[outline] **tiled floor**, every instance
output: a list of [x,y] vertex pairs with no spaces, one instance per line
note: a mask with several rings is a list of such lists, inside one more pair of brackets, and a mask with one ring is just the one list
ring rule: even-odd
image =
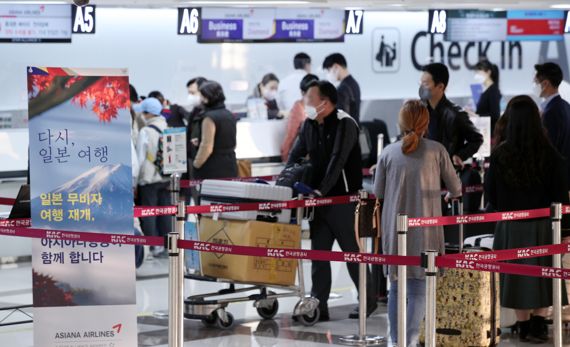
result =
[[[228,330],[207,328],[199,321],[185,320],[185,346],[307,346],[338,345],[340,337],[358,332],[357,321],[347,319],[347,315],[354,307],[356,295],[344,266],[333,262],[334,283],[334,297],[330,300],[331,312],[331,321],[310,327],[305,327],[291,320],[291,311],[298,299],[292,298],[280,300],[280,312],[274,320],[260,320],[251,303],[231,304],[227,309],[237,318],[234,327]],[[168,346],[167,319],[160,315],[167,307],[167,296],[166,259],[148,261],[137,272],[137,295],[139,338],[139,346]],[[0,306],[31,303],[31,269],[29,263],[18,266],[0,267]],[[26,347],[33,346],[33,323],[0,328],[0,347]],[[387,321],[386,306],[381,306],[367,322],[368,332],[385,336],[387,331]],[[185,291],[187,295],[206,292],[220,289],[223,284],[187,281]],[[500,346],[527,346],[505,333]],[[27,319],[25,315],[16,313],[6,320],[11,321]],[[570,333],[566,333],[565,339],[570,347]],[[308,277],[310,266],[305,263],[306,277]],[[535,346],[551,346],[554,344],[550,343]],[[0,320],[4,317],[0,311]]]

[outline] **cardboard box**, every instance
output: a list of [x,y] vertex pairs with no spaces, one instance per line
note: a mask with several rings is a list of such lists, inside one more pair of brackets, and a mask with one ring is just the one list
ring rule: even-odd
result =
[[[199,229],[200,241],[228,245],[251,246],[270,248],[300,248],[301,234],[300,226],[295,225],[270,223],[255,221],[246,221],[214,220],[205,217],[200,220]],[[245,256],[211,253],[202,252],[200,256],[202,270],[203,274],[211,277],[227,279],[239,282],[259,284],[270,284],[290,286],[295,284],[297,265],[297,260],[289,259]]]

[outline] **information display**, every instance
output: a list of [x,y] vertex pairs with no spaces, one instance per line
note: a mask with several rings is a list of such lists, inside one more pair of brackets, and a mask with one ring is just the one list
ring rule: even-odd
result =
[[447,27],[444,38],[447,41],[452,41],[456,42],[469,41],[475,42],[484,41],[505,41],[507,38],[507,12],[503,11],[460,10],[447,10]]
[[562,40],[565,27],[565,15],[564,11],[552,10],[543,11],[537,10],[518,10],[516,11],[508,11],[508,40],[513,41],[520,41],[524,40],[533,41],[555,41]]
[[64,4],[55,4],[51,5],[41,4],[26,4],[22,5],[12,4],[0,4],[0,42],[19,42],[26,43],[49,42],[56,42],[67,43],[71,42],[72,28],[72,6]]
[[[198,37],[199,43],[244,42],[343,42],[345,29],[345,12],[341,10],[309,9],[301,11],[294,9],[267,9],[203,8],[201,12],[200,25]],[[182,19],[178,22],[183,23],[184,13],[182,13]],[[183,32],[181,23],[179,32]]]

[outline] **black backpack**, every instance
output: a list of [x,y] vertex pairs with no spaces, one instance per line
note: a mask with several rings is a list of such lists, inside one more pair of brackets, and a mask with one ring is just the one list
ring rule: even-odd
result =
[[286,167],[280,174],[276,182],[276,186],[285,186],[294,189],[295,183],[299,182],[311,186],[313,170],[312,165],[308,161],[304,161],[300,163],[295,163]]
[[149,125],[148,127],[153,129],[159,133],[160,135],[158,142],[158,147],[154,162],[153,160],[153,163],[155,167],[161,176],[165,177],[169,177],[171,175],[164,174],[163,169],[163,156],[164,158],[163,149],[163,140],[162,135],[163,133],[157,126],[153,125]]

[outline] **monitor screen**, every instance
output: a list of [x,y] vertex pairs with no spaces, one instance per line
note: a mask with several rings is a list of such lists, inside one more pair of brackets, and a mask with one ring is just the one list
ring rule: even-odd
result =
[[53,4],[49,5],[43,4],[0,4],[0,42],[17,42],[28,43],[51,42],[71,42],[72,28],[72,10],[71,5],[63,4]]

